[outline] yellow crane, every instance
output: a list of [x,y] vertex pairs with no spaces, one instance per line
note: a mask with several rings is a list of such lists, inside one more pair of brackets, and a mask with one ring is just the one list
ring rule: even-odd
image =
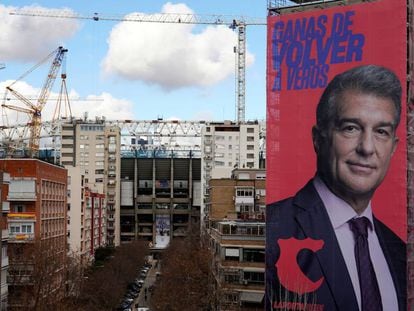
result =
[[[27,114],[29,118],[27,125],[30,133],[29,140],[29,148],[30,156],[34,157],[38,156],[41,126],[41,117],[42,111],[47,101],[59,70],[64,60],[65,55],[68,50],[62,47],[60,47],[48,55],[44,60],[33,67],[16,80],[13,83],[6,87],[6,92],[11,94],[19,100],[25,106],[19,106],[2,103],[2,107]],[[35,69],[48,60],[53,57],[54,57],[39,96],[35,102],[29,99],[14,89],[14,84],[21,80]],[[65,77],[61,76],[63,80]]]
[[245,121],[245,79],[246,39],[246,26],[251,25],[267,25],[266,19],[258,18],[253,18],[241,16],[235,16],[215,14],[204,15],[177,13],[158,13],[154,14],[134,13],[123,16],[115,16],[102,15],[95,13],[92,15],[85,15],[63,11],[25,10],[18,10],[8,13],[11,15],[34,17],[60,18],[99,21],[113,21],[134,22],[157,23],[191,24],[214,25],[228,25],[232,30],[238,29],[238,40],[235,52],[237,57],[236,68],[236,121],[239,123]]

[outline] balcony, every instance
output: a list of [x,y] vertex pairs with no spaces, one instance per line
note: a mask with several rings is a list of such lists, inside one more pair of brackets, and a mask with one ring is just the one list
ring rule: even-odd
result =
[[7,240],[9,237],[9,230],[7,229],[2,229],[2,240]]
[[10,211],[10,203],[5,201],[3,201],[2,204],[2,213],[9,213]]
[[34,233],[15,233],[9,235],[9,242],[28,242],[33,241],[35,237]]
[[249,197],[245,197],[241,196],[242,197],[236,196],[235,199],[235,204],[238,205],[253,205],[254,203],[254,198],[253,196]]
[[13,179],[10,184],[9,188],[9,192],[7,198],[8,201],[35,201],[37,198],[35,188],[35,180],[33,179]]
[[5,257],[3,257],[1,261],[1,267],[2,269],[9,266],[9,257],[7,256]]
[[215,237],[218,241],[225,240],[233,240],[237,239],[248,240],[254,240],[264,242],[265,232],[265,224],[262,222],[242,222],[226,221],[215,223],[211,229],[211,235]]

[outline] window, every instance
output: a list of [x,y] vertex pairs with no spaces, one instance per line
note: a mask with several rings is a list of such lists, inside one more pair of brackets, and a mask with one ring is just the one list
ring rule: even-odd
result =
[[239,248],[225,248],[225,260],[234,260],[239,261]]
[[16,205],[15,208],[15,212],[20,213],[22,213],[26,211],[25,206],[23,205]]
[[254,133],[254,128],[247,128],[247,133]]
[[32,225],[22,225],[21,229],[22,233],[32,233]]
[[10,232],[13,233],[11,234],[20,233],[20,227],[19,225],[11,224],[10,227]]
[[232,273],[228,272],[224,274],[224,279],[226,283],[239,283],[240,279],[240,276],[238,272]]
[[96,149],[104,149],[104,144],[96,144]]
[[234,293],[226,293],[228,294],[224,294],[223,301],[224,299],[224,303],[230,304],[234,304],[238,302],[238,294]]
[[265,258],[264,251],[264,249],[244,249],[243,252],[243,261],[252,262],[264,262]]
[[104,153],[102,152],[96,152],[95,156],[98,157],[103,157],[104,155]]
[[254,154],[250,153],[248,153],[247,156],[248,159],[253,159],[254,158]]
[[254,145],[247,145],[247,150],[254,150]]
[[253,197],[253,189],[251,188],[238,188],[236,191],[236,196],[241,197]]
[[251,272],[245,271],[244,274],[244,280],[250,283],[253,283],[264,284],[264,273],[262,272]]

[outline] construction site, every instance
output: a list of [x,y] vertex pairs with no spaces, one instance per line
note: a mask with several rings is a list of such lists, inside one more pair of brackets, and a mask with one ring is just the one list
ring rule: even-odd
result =
[[[8,197],[0,190],[2,202],[2,244],[13,247],[31,243],[41,232],[50,232],[48,238],[56,234],[69,251],[79,253],[84,263],[89,264],[93,262],[96,249],[103,247],[114,247],[137,240],[147,241],[153,258],[162,258],[162,254],[173,239],[182,239],[194,231],[208,241],[211,251],[211,280],[214,296],[212,310],[263,310],[265,306],[265,222],[266,192],[270,192],[265,186],[267,162],[266,152],[274,152],[280,144],[267,141],[266,120],[246,118],[246,93],[250,81],[246,81],[248,29],[252,27],[267,27],[269,19],[307,12],[311,13],[375,1],[353,0],[268,0],[266,4],[268,18],[253,18],[242,16],[159,13],[155,14],[130,14],[122,17],[95,13],[89,15],[58,10],[50,11],[18,9],[9,12],[10,18],[78,20],[94,23],[114,22],[194,25],[199,27],[225,25],[236,33],[237,40],[234,45],[234,89],[229,90],[234,96],[234,120],[168,120],[158,116],[152,120],[112,119],[110,115],[89,118],[87,110],[82,116],[75,116],[72,111],[73,100],[69,90],[72,77],[67,73],[66,58],[70,59],[71,46],[60,46],[32,67],[18,74],[18,78],[0,90],[2,115],[0,126],[0,173],[6,173],[4,178],[0,175],[0,189],[3,182],[8,185]],[[412,82],[414,61],[413,36],[413,0],[407,0],[407,73],[405,101],[406,120],[401,121],[407,132],[407,227],[408,305],[414,306],[414,115]],[[21,283],[5,283],[3,272],[12,268],[12,258],[2,266],[2,295],[1,310],[15,310],[4,306],[9,304],[17,309],[22,306],[14,303],[19,299],[18,289]],[[48,69],[38,96],[21,93],[15,85],[24,81],[40,67]],[[51,202],[62,204],[63,197],[52,197],[53,188],[62,192],[63,186],[67,191],[65,217],[55,212]],[[41,167],[40,172],[48,165],[54,166],[46,177],[31,167]],[[275,56],[270,54],[271,32],[268,28],[267,59]],[[267,82],[267,93],[276,89],[277,76],[274,83]],[[46,193],[37,193],[36,185],[43,182]],[[47,105],[52,112],[47,120],[42,117]],[[83,102],[87,105],[102,100],[89,98]],[[22,164],[25,160],[38,161],[45,164]],[[21,231],[11,232],[10,225],[18,226]],[[7,63],[0,63],[0,73],[7,67]],[[33,230],[22,234],[26,224]],[[63,168],[68,175],[56,177],[60,172]]]

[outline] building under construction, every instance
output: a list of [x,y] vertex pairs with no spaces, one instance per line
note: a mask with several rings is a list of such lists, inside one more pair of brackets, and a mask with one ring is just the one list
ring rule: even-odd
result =
[[200,178],[201,172],[200,159],[190,157],[178,158],[173,157],[165,158],[152,157],[148,158],[122,158],[121,163],[121,204],[120,217],[121,241],[128,241],[143,238],[151,242],[153,248],[165,248],[171,239],[188,235],[188,231],[194,228],[198,229],[200,225]]

